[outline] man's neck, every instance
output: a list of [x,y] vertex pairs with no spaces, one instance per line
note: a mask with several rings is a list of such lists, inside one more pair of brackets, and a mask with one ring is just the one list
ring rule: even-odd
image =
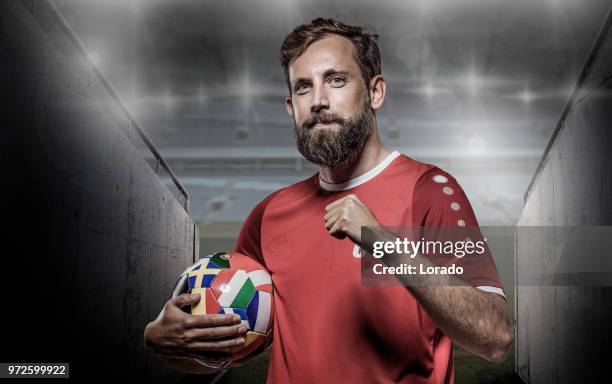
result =
[[342,165],[332,168],[320,167],[319,174],[321,179],[326,182],[332,184],[342,183],[346,181],[360,176],[368,172],[382,162],[390,153],[390,152],[385,149],[377,138],[373,136],[366,144],[361,154],[356,160],[351,163]]

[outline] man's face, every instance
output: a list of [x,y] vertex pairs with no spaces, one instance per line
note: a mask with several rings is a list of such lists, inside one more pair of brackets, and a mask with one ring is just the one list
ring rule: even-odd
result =
[[294,122],[294,131],[298,149],[306,159],[322,166],[331,167],[351,162],[359,156],[372,131],[372,113],[367,90],[360,70],[355,58],[355,48],[350,40],[338,35],[331,35],[313,43],[289,65],[289,76],[291,84],[292,96],[286,100],[287,110]]

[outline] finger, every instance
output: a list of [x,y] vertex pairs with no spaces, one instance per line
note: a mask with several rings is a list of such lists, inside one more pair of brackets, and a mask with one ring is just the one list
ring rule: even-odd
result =
[[343,203],[348,196],[345,196],[329,204],[325,207],[325,210],[328,211],[339,205]]
[[353,194],[349,194],[351,195],[347,195],[346,198],[349,199],[353,200],[361,204],[363,204],[360,199],[359,199],[357,195]]
[[181,308],[191,304],[197,303],[200,299],[200,294],[195,293],[195,294],[184,293],[172,299],[169,302],[178,307]]
[[325,228],[329,230],[337,221],[338,216],[336,213],[335,215],[327,216],[326,215],[325,222]]
[[210,361],[210,360],[227,361],[229,357],[233,354],[241,350],[245,347],[245,343],[217,350],[195,351],[189,353],[194,353],[199,355]]
[[345,196],[344,197],[333,202],[326,206],[325,210],[328,211],[334,208],[343,203],[345,203],[348,201],[353,201],[359,204],[360,205],[364,205],[358,197],[354,194],[350,194]]
[[213,327],[227,325],[233,325],[241,322],[240,316],[235,314],[212,314],[208,315],[190,315],[185,321],[185,326],[188,328],[200,328]]
[[335,222],[329,231],[330,235],[331,235],[339,239],[342,239],[346,237],[346,234],[341,230],[340,225],[338,220],[337,222]]
[[199,350],[208,351],[221,351],[230,349],[233,347],[244,345],[245,341],[244,337],[235,338],[226,340],[214,341],[196,341],[192,342],[187,345],[187,349],[192,352]]
[[205,328],[195,328],[185,332],[185,335],[192,339],[192,340],[205,341],[209,339],[216,339],[230,337],[238,337],[242,336],[247,333],[247,328],[242,325],[236,325],[234,326],[221,326]]
[[332,210],[327,211],[325,215],[324,214],[324,219],[325,221],[329,221],[331,219],[336,218],[342,214],[343,213],[342,206],[335,206],[337,207],[330,209]]

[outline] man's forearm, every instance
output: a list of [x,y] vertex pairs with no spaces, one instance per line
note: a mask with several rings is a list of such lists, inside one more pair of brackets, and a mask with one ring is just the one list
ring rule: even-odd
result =
[[[492,361],[501,361],[505,356],[513,338],[512,327],[507,315],[505,300],[499,295],[481,291],[450,275],[437,274],[421,275],[396,275],[411,292],[428,313],[442,331],[454,341],[466,349],[482,357]],[[403,264],[414,266],[418,271],[421,264],[424,268],[436,265],[421,254],[414,257],[402,254],[387,254],[382,258],[388,266],[397,266]],[[379,232],[376,240],[393,241],[396,236],[388,231]],[[371,249],[371,245],[365,244],[366,249]]]
[[[462,347],[488,360],[495,361],[503,360],[513,339],[512,328],[507,315],[505,300],[499,295],[482,291],[459,281],[453,276],[433,274],[419,277],[421,281],[416,284],[404,280],[405,286],[410,290],[443,332]],[[411,260],[426,266],[435,265],[424,256],[418,256]],[[402,279],[406,280],[412,278],[404,275]]]
[[512,328],[507,316],[504,299],[497,294],[484,292],[469,286],[410,286],[410,290],[443,332],[455,342],[466,349],[488,360],[499,362],[503,360],[512,341]]

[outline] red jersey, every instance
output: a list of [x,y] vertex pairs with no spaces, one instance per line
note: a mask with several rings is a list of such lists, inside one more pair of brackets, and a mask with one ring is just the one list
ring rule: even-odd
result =
[[[364,175],[340,184],[330,184],[320,180],[318,173],[301,182],[276,191],[256,206],[245,221],[236,244],[237,251],[255,258],[269,270],[274,284],[275,321],[268,377],[270,383],[450,383],[454,380],[452,342],[440,330],[405,286],[367,286],[361,284],[361,267],[358,248],[349,238],[339,240],[329,234],[325,227],[324,218],[326,205],[348,194],[355,194],[372,212],[381,225],[393,227],[440,226],[478,226],[477,222],[467,198],[453,177],[433,165],[422,163],[393,151],[384,161]],[[483,290],[503,295],[502,287],[490,254],[479,261],[478,273],[467,282]]]

